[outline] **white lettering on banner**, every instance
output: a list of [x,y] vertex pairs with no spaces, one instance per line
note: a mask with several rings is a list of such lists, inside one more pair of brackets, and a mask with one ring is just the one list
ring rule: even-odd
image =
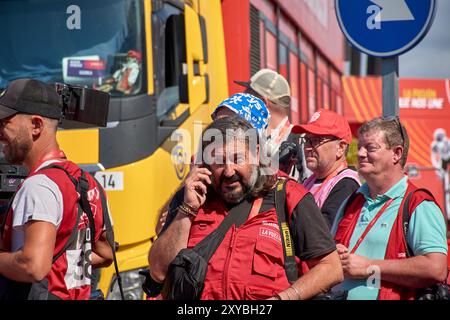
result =
[[95,177],[105,190],[124,190],[123,173],[124,172],[113,172],[101,171],[95,173]]
[[418,98],[400,97],[399,100],[399,107],[407,109],[407,108],[414,109],[443,109],[444,105],[444,99],[442,98]]

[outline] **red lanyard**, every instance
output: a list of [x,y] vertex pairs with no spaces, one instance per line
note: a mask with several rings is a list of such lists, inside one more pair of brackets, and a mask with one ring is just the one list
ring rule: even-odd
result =
[[374,218],[369,224],[366,228],[363,234],[360,236],[355,245],[351,251],[350,254],[354,254],[354,253],[358,248],[368,233],[374,225],[379,218],[380,218],[382,214],[387,208],[395,199],[394,197],[393,199],[389,199],[380,210]]
[[258,214],[262,204],[263,200],[263,198],[256,198],[253,203],[252,208],[248,217],[248,221],[249,220]]
[[38,162],[34,164],[30,171],[30,175],[32,173],[38,168],[45,162],[49,160],[58,159],[66,159],[66,156],[62,150],[58,149],[59,150],[53,150],[44,155]]

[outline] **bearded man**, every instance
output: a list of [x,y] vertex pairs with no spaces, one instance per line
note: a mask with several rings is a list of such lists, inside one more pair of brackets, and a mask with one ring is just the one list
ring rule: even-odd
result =
[[285,182],[285,201],[297,264],[300,259],[308,264],[310,271],[294,281],[289,280],[285,267],[285,257],[275,204],[275,197],[278,183],[276,175],[266,175],[260,163],[260,156],[263,152],[260,147],[258,133],[248,122],[238,117],[226,117],[215,121],[206,128],[202,136],[202,147],[203,165],[194,167],[184,184],[184,197],[172,221],[153,244],[149,254],[149,264],[151,276],[154,280],[161,283],[165,280],[169,265],[181,249],[193,247],[218,227],[230,211],[246,202],[249,210],[239,209],[240,216],[229,230],[209,261],[201,299],[221,300],[266,299],[296,300],[307,299],[327,290],[335,283],[342,281],[342,271],[335,245],[330,236],[326,222],[313,198],[303,186],[290,179]]

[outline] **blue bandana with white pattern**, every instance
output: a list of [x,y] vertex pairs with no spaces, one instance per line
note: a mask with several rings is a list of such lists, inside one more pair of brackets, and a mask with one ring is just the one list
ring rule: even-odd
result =
[[266,106],[262,100],[250,94],[242,93],[237,93],[226,99],[219,104],[212,114],[212,117],[216,111],[221,107],[226,107],[233,111],[238,115],[250,123],[257,131],[261,136],[266,128],[267,128],[270,116],[270,114]]

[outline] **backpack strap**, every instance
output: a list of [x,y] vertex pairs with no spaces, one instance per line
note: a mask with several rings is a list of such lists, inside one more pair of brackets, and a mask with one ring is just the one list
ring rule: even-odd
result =
[[87,215],[89,220],[90,230],[90,239],[92,250],[94,247],[96,231],[94,217],[88,198],[87,193],[89,189],[89,183],[83,170],[81,170],[81,175],[79,179],[79,183],[81,192],[80,194],[81,206],[83,210]]
[[[76,240],[78,223],[83,211],[87,214],[91,231],[90,239],[92,248],[94,248],[95,238],[95,223],[93,214],[88,200],[87,193],[89,186],[85,171],[81,169],[81,175],[79,180],[77,180],[63,167],[56,164],[51,164],[39,170],[55,168],[63,170],[74,184],[77,192],[80,194],[80,200],[78,203],[78,212],[77,221],[70,237],[66,244],[56,256],[53,260],[54,263],[60,255],[67,250],[68,247]],[[104,190],[96,179],[93,178],[98,188],[102,205],[103,223],[106,229],[106,239],[112,250],[116,276],[122,300],[125,300],[121,278],[116,257],[114,234],[111,221],[110,219],[109,210]]]
[[281,235],[281,240],[283,249],[284,257],[284,265],[287,278],[290,283],[295,282],[298,278],[298,269],[297,264],[295,260],[295,249],[291,234],[290,229],[289,223],[286,222],[289,221],[289,214],[286,208],[286,189],[287,179],[280,179],[277,183],[275,193],[275,208],[276,210],[278,223]]
[[[53,259],[52,260],[52,264],[55,263],[58,258],[77,240],[78,232],[78,226],[80,218],[83,212],[83,208],[81,206],[79,202],[78,204],[78,208],[77,217],[73,228],[70,236],[66,243],[58,253],[54,255]],[[49,165],[44,167],[38,170],[39,171],[47,169],[55,168],[63,170],[74,185],[75,189],[77,193],[81,194],[81,187],[79,181],[70,174],[64,167],[55,164],[51,164]]]
[[[434,200],[434,197],[430,191],[426,189],[420,188],[412,188],[412,190],[406,194],[403,202],[403,206],[401,208],[402,225],[403,233],[404,238],[406,246],[406,257],[413,257],[414,255],[413,251],[409,244],[407,240],[408,238],[409,224],[411,216],[413,212],[420,203],[425,200]],[[425,193],[425,195],[422,201],[413,201],[413,195],[420,193],[418,192]]]

